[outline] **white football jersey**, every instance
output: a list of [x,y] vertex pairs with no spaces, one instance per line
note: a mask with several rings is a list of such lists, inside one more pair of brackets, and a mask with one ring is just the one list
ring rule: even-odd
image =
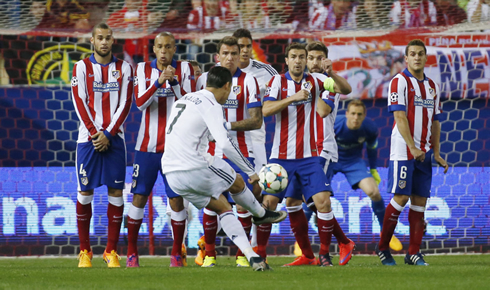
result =
[[206,168],[212,165],[213,157],[207,152],[208,148],[208,139],[210,135],[214,138],[217,146],[224,152],[227,157],[249,176],[255,174],[254,168],[250,162],[245,158],[236,144],[229,135],[224,125],[223,107],[216,100],[213,94],[207,90],[202,90],[197,92],[188,94],[183,97],[174,103],[166,128],[166,137],[165,150],[162,159],[162,171],[165,175],[170,172],[183,171]]
[[[340,94],[334,92],[324,91],[321,96],[324,102],[328,104],[332,109],[329,115],[322,119],[319,114],[316,115],[317,119],[317,137],[318,139],[317,144],[319,152],[321,157],[328,159],[330,159],[334,162],[338,162],[338,149],[335,137],[334,125],[337,114],[339,101],[340,101]],[[314,73],[314,75],[324,82],[328,77],[323,74]]]
[[[259,61],[251,59],[248,66],[242,69],[243,72],[250,74],[256,78],[259,86],[261,99],[265,94],[266,87],[272,76],[279,74],[271,65],[263,63]],[[253,142],[261,143],[265,143],[266,139],[265,122],[263,122],[261,128],[256,130],[250,131],[251,136]]]

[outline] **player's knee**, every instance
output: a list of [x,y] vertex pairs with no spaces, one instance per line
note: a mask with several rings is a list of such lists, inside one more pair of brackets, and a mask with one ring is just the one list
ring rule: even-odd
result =
[[80,194],[84,196],[90,196],[94,194],[94,190],[89,190],[87,191],[79,191]]
[[263,204],[264,207],[269,210],[275,210],[279,201],[277,197],[274,197],[270,195],[264,195]]
[[114,197],[121,197],[123,196],[122,189],[117,189],[109,187],[108,188],[108,195]]
[[319,212],[330,212],[331,210],[330,192],[321,192],[313,196],[314,203],[316,207]]
[[140,208],[144,208],[146,205],[148,198],[148,196],[139,194],[134,194],[132,203],[135,207]]
[[405,206],[410,198],[408,195],[395,194],[393,198],[396,203],[401,206]]
[[181,197],[175,197],[173,198],[169,198],[170,208],[171,206],[172,211],[177,212],[179,212],[185,209],[184,204],[183,198]]
[[229,189],[229,191],[233,194],[239,193],[239,192],[243,191],[244,187],[246,186],[244,181],[241,175],[237,173],[237,177],[236,177],[235,181]]
[[370,187],[366,192],[366,193],[370,198],[370,199],[374,201],[378,201],[382,199],[381,198],[380,192],[377,186],[373,187]]
[[286,206],[289,207],[297,206],[302,205],[303,202],[300,200],[292,198],[287,198],[286,201]]

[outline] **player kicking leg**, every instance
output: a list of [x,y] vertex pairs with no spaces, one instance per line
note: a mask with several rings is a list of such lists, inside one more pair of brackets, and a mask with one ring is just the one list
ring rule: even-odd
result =
[[247,175],[250,184],[256,184],[259,179],[252,164],[245,158],[238,147],[229,135],[225,126],[226,122],[223,116],[223,109],[222,105],[226,103],[232,87],[232,76],[229,70],[224,67],[217,66],[212,68],[208,73],[205,89],[186,95],[175,103],[169,118],[173,121],[167,126],[166,135],[167,141],[165,151],[162,160],[162,169],[171,188],[178,194],[192,203],[198,208],[208,207],[219,215],[222,227],[227,235],[240,249],[246,256],[254,270],[267,270],[269,265],[253,251],[242,227],[231,211],[231,207],[221,192],[228,191],[233,195],[235,202],[253,214],[253,222],[257,224],[280,222],[286,218],[286,212],[274,212],[266,210],[261,206],[252,193],[245,185],[242,177],[227,163],[220,158],[210,155],[207,151],[207,143],[209,139],[214,139],[218,148]]

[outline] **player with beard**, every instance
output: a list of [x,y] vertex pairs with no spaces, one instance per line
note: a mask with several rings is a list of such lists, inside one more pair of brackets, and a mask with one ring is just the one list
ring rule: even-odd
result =
[[76,167],[78,186],[77,203],[76,207],[78,234],[80,242],[79,267],[92,267],[92,253],[89,235],[94,189],[103,185],[108,187],[108,207],[107,211],[108,221],[107,244],[103,255],[103,259],[109,267],[120,267],[117,245],[122,221],[124,204],[122,191],[125,185],[126,165],[126,148],[124,139],[123,124],[130,110],[133,90],[133,72],[131,67],[128,63],[113,56],[112,47],[114,41],[112,29],[106,23],[100,23],[93,28],[90,41],[94,47],[94,53],[89,57],[79,61],[74,65],[71,83],[74,106],[80,122],[76,153]]

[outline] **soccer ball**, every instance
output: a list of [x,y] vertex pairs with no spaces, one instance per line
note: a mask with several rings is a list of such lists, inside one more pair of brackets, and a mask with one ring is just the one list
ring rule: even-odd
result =
[[288,182],[288,175],[286,170],[282,166],[278,164],[273,163],[265,165],[260,171],[259,174],[259,185],[263,191],[265,191],[268,193],[274,194],[278,193],[282,191],[287,188]]

